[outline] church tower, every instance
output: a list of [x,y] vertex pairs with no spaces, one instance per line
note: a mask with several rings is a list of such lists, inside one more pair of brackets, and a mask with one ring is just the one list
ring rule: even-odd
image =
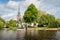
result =
[[20,5],[18,8],[17,20],[17,21],[21,20],[20,8]]

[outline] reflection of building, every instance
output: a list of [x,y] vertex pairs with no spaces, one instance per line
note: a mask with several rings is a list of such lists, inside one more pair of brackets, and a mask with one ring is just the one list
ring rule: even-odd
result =
[[17,37],[16,35],[17,39],[18,40],[24,40],[25,38],[25,32],[27,31],[23,30],[18,30],[17,33]]

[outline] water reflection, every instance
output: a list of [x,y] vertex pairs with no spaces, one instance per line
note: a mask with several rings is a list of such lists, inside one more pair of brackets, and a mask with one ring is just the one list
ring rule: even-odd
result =
[[25,40],[25,30],[21,30],[17,31],[17,37],[16,35],[17,39],[18,40]]
[[56,39],[60,40],[60,31],[57,31],[56,34]]
[[59,36],[60,38],[60,31],[48,31],[44,30],[46,31],[42,30],[26,30],[28,31],[24,30],[14,31],[12,31],[0,30],[0,40],[60,40]]
[[55,32],[56,34],[56,31],[48,31],[36,30],[29,30],[31,31],[27,31],[26,34],[26,40],[58,40],[54,37],[56,36]]
[[16,40],[16,32],[12,31],[3,31],[2,34],[2,40]]

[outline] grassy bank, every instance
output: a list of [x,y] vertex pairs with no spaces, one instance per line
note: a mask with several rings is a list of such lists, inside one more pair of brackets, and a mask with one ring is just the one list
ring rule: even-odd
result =
[[41,27],[37,27],[35,28],[27,28],[27,30],[59,30],[60,28],[48,28],[44,27],[46,28],[43,27],[39,28]]
[[17,30],[17,27],[9,27],[8,30]]

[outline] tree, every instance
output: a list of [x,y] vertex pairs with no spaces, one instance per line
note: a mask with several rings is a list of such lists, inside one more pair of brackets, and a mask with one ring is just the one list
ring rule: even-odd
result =
[[18,27],[16,25],[16,21],[12,19],[9,21],[9,24],[13,27]]
[[39,23],[43,24],[48,23],[47,18],[47,17],[48,16],[44,15],[40,17]]
[[38,17],[40,17],[47,14],[46,13],[46,12],[39,10],[38,13]]
[[36,7],[34,7],[36,6],[32,4],[30,5],[29,6],[25,12],[23,17],[25,22],[31,23],[32,22],[36,22],[37,20],[38,11]]
[[3,28],[5,24],[5,20],[4,19],[0,17],[0,28]]
[[51,28],[58,28],[59,27],[59,23],[56,21],[52,23],[51,23],[48,25],[50,29]]
[[44,12],[40,10],[39,9],[38,14],[37,22],[39,22],[40,17],[47,14],[45,13],[47,12]]
[[9,25],[6,25],[10,28],[8,29],[15,30],[17,28],[16,21],[12,19],[10,19],[10,20],[7,24]]
[[6,23],[4,19],[0,17],[0,21],[3,21],[1,22]]
[[42,16],[41,15],[39,22],[41,24],[46,25],[50,25],[54,23],[55,23],[55,17],[53,15],[47,14]]
[[4,26],[4,24],[1,20],[0,22],[0,28],[3,28]]
[[57,27],[60,27],[60,18],[57,18],[56,20],[59,24],[58,23],[59,26]]
[[48,14],[47,15],[48,23],[52,23],[56,21],[54,15]]

